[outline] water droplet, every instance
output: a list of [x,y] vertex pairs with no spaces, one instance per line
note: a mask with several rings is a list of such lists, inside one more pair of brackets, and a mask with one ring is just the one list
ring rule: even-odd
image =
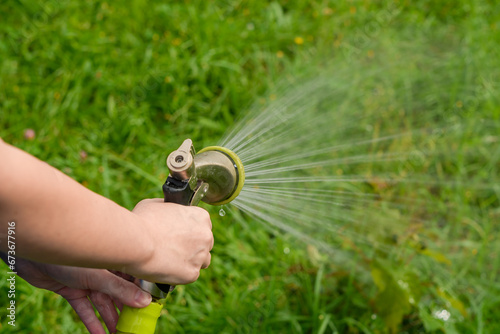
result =
[[221,216],[225,216],[226,214],[226,213],[222,207],[219,211],[219,215]]

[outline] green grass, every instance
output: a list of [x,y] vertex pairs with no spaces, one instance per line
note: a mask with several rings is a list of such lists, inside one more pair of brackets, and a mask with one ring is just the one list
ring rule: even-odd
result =
[[[370,86],[365,73],[384,63],[402,62],[410,52],[413,60],[435,58],[445,65],[438,72],[409,67],[400,73],[389,73],[384,80],[402,82],[406,75],[416,89],[406,103],[428,98],[418,86],[439,78],[434,90],[440,99],[465,97],[464,106],[473,106],[461,114],[450,110],[439,118],[487,119],[499,128],[500,6],[494,1],[381,1],[377,2],[289,1],[146,2],[137,0],[108,3],[100,1],[60,1],[0,0],[0,137],[55,166],[88,187],[130,209],[144,197],[161,197],[161,185],[168,174],[163,159],[186,138],[192,138],[196,148],[217,144],[223,133],[257,101],[265,100],[280,81],[293,74],[317,72],[320,66],[336,66],[359,80],[361,93]],[[194,284],[176,289],[159,323],[159,332],[185,333],[387,333],[392,326],[397,332],[492,333],[499,332],[499,264],[494,239],[498,234],[498,189],[491,188],[481,197],[471,199],[467,206],[455,213],[458,220],[477,216],[485,238],[463,232],[462,241],[474,243],[478,256],[454,254],[465,266],[452,269],[456,285],[433,275],[437,266],[406,267],[408,257],[371,258],[366,264],[367,249],[357,252],[344,245],[351,253],[349,262],[340,265],[316,254],[316,249],[235,211],[222,218],[217,215],[218,208],[211,208],[216,243],[211,265]],[[18,280],[17,331],[25,333],[85,333],[85,329],[66,302],[51,293],[33,288]],[[450,173],[461,177],[470,174],[486,177],[498,169],[498,156],[487,168],[449,164]],[[415,306],[397,300],[408,295],[396,283],[403,278],[421,298]],[[431,311],[440,308],[448,308],[457,320],[445,323],[434,318]],[[481,148],[479,138],[472,130],[464,145]],[[13,331],[5,322],[6,309],[0,309],[2,333]],[[6,266],[1,266],[0,291],[6,291]],[[460,196],[451,192],[434,197],[435,202]],[[23,139],[24,130],[30,128],[37,133],[33,140]],[[477,166],[488,165],[488,152],[484,152]],[[0,293],[0,305],[7,305],[6,294]],[[383,296],[383,285],[390,286],[389,295]],[[449,83],[444,92],[438,82]],[[381,109],[391,102],[379,100]],[[456,81],[457,73],[463,74],[463,80]]]

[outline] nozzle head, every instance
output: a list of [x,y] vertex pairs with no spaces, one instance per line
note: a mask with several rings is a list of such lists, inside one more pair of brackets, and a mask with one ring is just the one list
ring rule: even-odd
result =
[[186,139],[178,149],[169,154],[166,162],[171,173],[163,186],[163,190],[166,202],[173,202],[186,205],[197,205],[200,199],[209,204],[216,205],[220,205],[228,203],[238,196],[243,186],[245,177],[244,174],[243,164],[237,155],[229,149],[218,146],[212,146],[204,148],[197,154],[195,154],[191,139]]
[[198,179],[209,184],[208,190],[202,200],[207,203],[213,205],[220,205],[229,203],[238,196],[244,184],[245,176],[242,162],[236,154],[227,148],[216,146],[203,148],[195,157],[196,174]]

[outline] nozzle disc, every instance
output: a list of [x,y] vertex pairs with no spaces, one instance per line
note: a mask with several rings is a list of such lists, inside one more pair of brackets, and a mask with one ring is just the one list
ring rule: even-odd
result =
[[221,201],[209,204],[216,205],[221,205],[229,203],[237,197],[241,191],[243,187],[245,179],[245,174],[243,164],[240,158],[232,151],[224,147],[218,146],[210,146],[204,148],[197,153],[199,154],[204,152],[213,151],[217,151],[222,153],[226,155],[233,163],[237,176],[236,184],[230,196],[225,199]]

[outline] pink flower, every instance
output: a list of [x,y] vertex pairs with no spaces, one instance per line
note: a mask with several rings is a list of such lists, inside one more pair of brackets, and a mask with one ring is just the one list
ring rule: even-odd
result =
[[80,158],[82,162],[86,160],[88,156],[87,152],[83,150],[82,149],[79,153]]
[[32,129],[25,129],[24,134],[24,138],[28,140],[32,140],[34,139],[36,135],[34,130]]

